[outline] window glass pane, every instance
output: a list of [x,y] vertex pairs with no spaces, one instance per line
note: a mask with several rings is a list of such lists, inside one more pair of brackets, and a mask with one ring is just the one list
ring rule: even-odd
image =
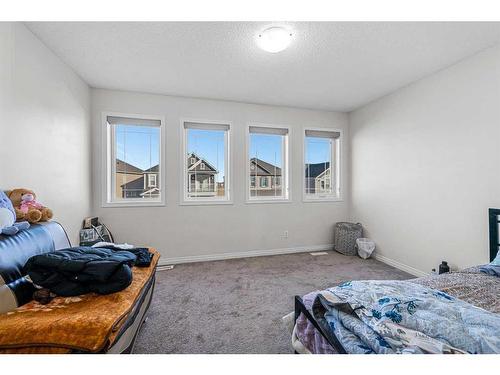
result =
[[269,197],[283,197],[285,190],[282,185],[283,164],[284,142],[284,135],[250,133],[250,139],[249,160],[250,166],[249,170],[250,178],[250,198]]
[[256,176],[252,176],[251,175],[250,180],[251,187],[255,188],[256,184]]
[[159,199],[160,195],[160,189],[158,176],[159,172],[160,144],[160,128],[156,126],[139,126],[115,124],[113,127],[115,143],[115,193],[115,199]]
[[148,174],[148,183],[150,188],[152,187],[156,187],[156,175],[152,174]]
[[189,128],[185,130],[187,133],[187,153],[186,157],[187,169],[187,198],[221,198],[226,197],[226,182],[225,159],[226,150],[225,139],[226,130],[206,130]]
[[334,140],[331,138],[307,137],[306,135],[305,140],[305,147],[306,151],[305,160],[305,190],[306,194],[319,195],[330,194],[334,193],[333,173],[331,173],[333,164],[332,159],[332,147]]

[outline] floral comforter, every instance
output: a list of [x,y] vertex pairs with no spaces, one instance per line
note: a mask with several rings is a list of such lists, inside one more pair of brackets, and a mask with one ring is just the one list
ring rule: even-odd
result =
[[323,291],[317,295],[312,307],[313,314],[320,325],[324,326],[324,331],[333,333],[348,353],[500,353],[500,315],[481,309],[441,291],[412,282],[391,280],[387,281],[351,281]]

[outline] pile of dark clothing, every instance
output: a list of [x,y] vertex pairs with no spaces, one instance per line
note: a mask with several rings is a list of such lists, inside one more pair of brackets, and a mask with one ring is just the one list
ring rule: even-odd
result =
[[89,247],[76,247],[38,255],[29,259],[25,266],[25,270],[34,284],[47,289],[53,294],[61,296],[74,296],[92,292],[100,294],[110,294],[127,288],[132,282],[131,266],[147,267],[151,264],[152,254],[145,248],[136,248],[124,250],[111,246],[103,248]]

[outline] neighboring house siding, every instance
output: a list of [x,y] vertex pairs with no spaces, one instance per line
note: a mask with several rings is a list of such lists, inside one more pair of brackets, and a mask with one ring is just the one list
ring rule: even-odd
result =
[[138,179],[142,179],[142,174],[136,174],[117,172],[116,175],[116,186],[115,193],[117,198],[122,198],[123,196],[123,188],[122,186],[128,183]]
[[[157,165],[147,170],[143,170],[117,159],[116,176],[116,193],[118,198],[158,198],[160,191],[159,166]],[[199,157],[195,154],[190,154],[187,156],[188,168],[188,192],[190,196],[206,197],[219,195],[224,196],[224,182],[216,182],[217,169],[204,159]]]
[[314,164],[307,164],[305,168],[305,187],[306,193],[311,194],[326,192],[329,192],[331,187],[330,163],[318,163]]
[[322,174],[315,178],[315,184],[316,192],[323,193],[327,193],[331,191],[331,182],[332,184],[330,172],[331,174],[331,168],[326,169]]
[[[155,198],[159,196],[160,188],[159,169],[158,165],[144,171],[121,160],[117,160],[116,173],[116,189],[115,193],[117,198],[137,198],[150,197]],[[216,182],[217,169],[205,160],[194,154],[188,154],[188,193],[192,196],[223,196],[225,192],[225,182]],[[281,195],[282,183],[282,173],[281,168],[253,157],[250,161],[250,190],[251,196]],[[306,193],[314,193],[329,192],[331,188],[331,171],[329,163],[306,164]],[[156,187],[148,183],[155,181],[148,175],[156,175]]]
[[119,159],[116,160],[115,186],[115,190],[116,198],[124,198],[124,185],[127,185],[132,182],[142,178],[144,171],[137,167],[123,161]]
[[[116,190],[117,198],[142,198],[146,197],[151,198],[158,198],[160,190],[159,169],[158,165],[146,170],[142,170],[139,168],[117,159],[116,172]],[[150,185],[150,182],[154,182],[155,179],[157,184]],[[156,176],[156,178],[150,179],[150,175]]]
[[282,194],[282,172],[281,168],[257,158],[252,158],[250,161],[250,196],[274,196]]

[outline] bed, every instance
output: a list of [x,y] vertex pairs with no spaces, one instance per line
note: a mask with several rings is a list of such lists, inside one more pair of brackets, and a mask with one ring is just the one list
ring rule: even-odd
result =
[[[292,337],[292,345],[295,353],[308,354],[385,353],[497,353],[500,336],[500,277],[486,274],[478,266],[440,275],[431,275],[405,281],[357,281],[347,282],[323,291],[314,291],[303,296],[295,296],[295,307]],[[500,209],[489,209],[490,262],[496,257],[500,246],[499,230],[500,224]],[[433,319],[440,319],[444,316],[446,321],[433,324]],[[425,336],[421,331],[433,333]]]

